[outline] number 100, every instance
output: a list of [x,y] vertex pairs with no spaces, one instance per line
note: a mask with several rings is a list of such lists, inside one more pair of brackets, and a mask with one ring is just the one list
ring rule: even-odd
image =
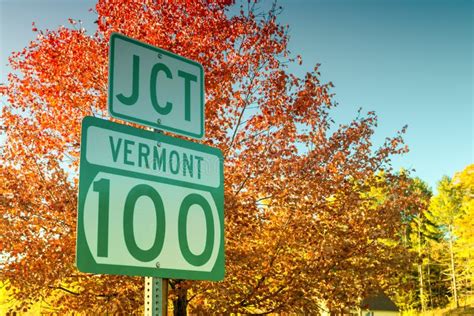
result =
[[[125,243],[130,254],[136,259],[143,262],[148,262],[158,257],[161,252],[163,247],[166,228],[166,221],[163,201],[159,193],[152,187],[146,184],[140,184],[131,188],[126,197],[125,201],[122,226]],[[191,193],[184,198],[179,208],[178,221],[178,238],[180,251],[185,260],[190,264],[196,266],[201,266],[208,262],[212,254],[214,243],[214,221],[210,205],[204,197],[195,193]],[[133,222],[136,202],[142,196],[148,197],[152,202],[154,207],[156,222],[156,230],[152,246],[148,249],[141,248],[136,242]],[[98,204],[98,234],[97,257],[108,257],[109,241],[109,212],[110,190],[110,179],[101,179],[93,183],[93,191],[99,193]],[[204,250],[199,254],[195,254],[190,250],[187,233],[187,220],[189,211],[192,205],[197,205],[201,207],[205,216],[206,228],[206,240]]]

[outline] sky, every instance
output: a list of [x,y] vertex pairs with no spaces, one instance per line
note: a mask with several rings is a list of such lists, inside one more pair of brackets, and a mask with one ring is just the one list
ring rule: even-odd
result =
[[[289,25],[290,49],[293,54],[301,54],[304,65],[291,67],[290,71],[302,75],[320,62],[323,81],[332,81],[335,85],[335,99],[340,105],[332,112],[337,123],[346,123],[356,116],[360,107],[364,112],[375,111],[379,119],[374,140],[374,144],[381,144],[385,137],[393,136],[405,125],[409,125],[405,140],[410,149],[409,154],[393,159],[393,167],[415,169],[414,175],[424,180],[434,189],[443,175],[452,176],[474,162],[473,64],[473,1],[466,0],[280,0],[283,10],[279,18],[280,23]],[[0,0],[0,83],[5,83],[8,70],[7,59],[11,52],[21,50],[37,35],[31,31],[33,20],[38,29],[55,29],[61,25],[68,25],[67,18],[82,20],[85,28],[92,34],[95,29],[96,14],[88,10],[94,6],[94,1],[84,0]]]

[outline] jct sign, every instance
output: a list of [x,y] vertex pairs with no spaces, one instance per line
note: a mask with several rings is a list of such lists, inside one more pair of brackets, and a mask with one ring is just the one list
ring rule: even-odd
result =
[[114,32],[110,40],[109,73],[109,111],[113,117],[166,130],[190,137],[199,138],[204,137],[204,74],[202,66],[196,62],[121,35]]
[[82,132],[77,243],[77,267],[84,272],[150,276],[183,279],[222,280],[224,273],[223,213],[223,171],[222,154],[218,149],[91,117],[86,117],[83,122]]

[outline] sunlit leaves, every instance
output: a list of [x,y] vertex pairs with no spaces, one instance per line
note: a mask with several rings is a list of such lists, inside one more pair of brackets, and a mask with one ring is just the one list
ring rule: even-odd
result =
[[374,113],[362,114],[346,125],[335,126],[331,118],[331,110],[334,106],[331,83],[321,83],[318,65],[301,79],[287,71],[287,64],[293,61],[287,47],[288,40],[287,29],[278,24],[278,7],[251,2],[243,4],[241,12],[232,15],[228,8],[232,1],[142,1],[136,2],[100,1],[96,6],[98,29],[94,35],[88,34],[72,20],[70,28],[38,32],[38,38],[22,51],[11,55],[10,63],[14,71],[2,93],[8,98],[2,114],[7,139],[2,158],[2,220],[0,229],[5,235],[2,251],[7,257],[2,278],[7,279],[20,290],[16,297],[23,300],[55,296],[58,291],[62,293],[55,302],[65,310],[132,313],[139,311],[143,302],[141,278],[80,274],[74,265],[77,175],[81,119],[87,115],[106,117],[108,42],[111,32],[118,32],[202,63],[206,73],[206,138],[202,141],[223,150],[225,158],[225,201],[226,279],[220,283],[172,281],[172,298],[188,294],[190,309],[206,313],[240,313],[297,312],[316,313],[322,304],[337,309],[357,302],[362,294],[373,289],[366,284],[383,285],[383,279],[399,268],[401,263],[395,259],[403,254],[403,249],[380,241],[396,237],[402,226],[401,210],[414,210],[420,202],[408,193],[411,180],[404,174],[396,175],[390,167],[390,156],[406,152],[401,134],[389,139],[379,149],[374,149],[371,139],[378,120]]

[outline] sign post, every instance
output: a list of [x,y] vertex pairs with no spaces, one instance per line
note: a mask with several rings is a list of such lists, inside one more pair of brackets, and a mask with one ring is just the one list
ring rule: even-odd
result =
[[168,279],[164,279],[155,277],[145,277],[145,306],[144,315],[147,316],[163,315],[167,315],[167,308],[168,286]]

